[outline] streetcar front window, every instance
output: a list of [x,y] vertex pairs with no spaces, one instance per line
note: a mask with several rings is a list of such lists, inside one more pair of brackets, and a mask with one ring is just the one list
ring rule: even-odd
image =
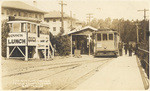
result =
[[113,40],[113,34],[109,34],[109,40]]
[[107,40],[107,34],[103,34],[103,40]]
[[13,23],[13,31],[11,32],[20,32],[20,23]]
[[101,34],[99,32],[97,35],[97,40],[100,41],[101,41]]

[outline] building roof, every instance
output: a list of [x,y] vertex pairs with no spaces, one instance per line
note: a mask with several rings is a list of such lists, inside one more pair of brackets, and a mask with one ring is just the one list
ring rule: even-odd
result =
[[91,26],[86,26],[81,29],[79,30],[74,30],[69,32],[68,35],[78,33],[82,31],[84,31],[88,29],[95,31],[97,31],[97,29]]
[[2,3],[2,7],[9,8],[19,9],[24,10],[38,12],[43,13],[47,13],[46,12],[35,7],[27,4],[23,2],[19,1],[3,1]]
[[[49,13],[44,15],[44,18],[61,18],[61,12],[57,11],[50,11]],[[66,14],[63,15],[64,18],[68,17],[70,17]]]

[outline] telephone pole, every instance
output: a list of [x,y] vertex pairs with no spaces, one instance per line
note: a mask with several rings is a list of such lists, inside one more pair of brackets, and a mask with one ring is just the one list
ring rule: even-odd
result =
[[146,20],[146,12],[150,10],[147,9],[143,9],[145,10],[138,10],[138,12],[143,11],[144,11],[144,20]]
[[63,0],[60,1],[62,2],[58,3],[61,5],[61,32],[64,33],[64,24],[63,19],[64,15],[62,14],[64,14],[63,10],[63,6],[68,4],[63,3]]
[[88,25],[90,22],[92,17],[93,18],[92,14],[93,15],[94,14],[90,13],[86,14],[89,16],[87,16],[88,20]]
[[143,9],[145,10],[138,10],[138,12],[143,11],[144,13],[144,23],[143,21],[144,25],[143,23],[144,27],[143,25],[144,35],[144,41],[146,41],[146,30],[147,32],[146,27],[146,19],[147,15],[146,17],[146,12],[150,10],[146,9]]
[[72,11],[70,11],[70,15],[71,21],[71,27],[70,25],[71,29],[72,31],[72,19],[73,21],[72,15]]

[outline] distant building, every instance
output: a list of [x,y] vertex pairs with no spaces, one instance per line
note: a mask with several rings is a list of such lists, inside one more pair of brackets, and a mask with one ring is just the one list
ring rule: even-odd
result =
[[[57,11],[51,11],[53,12],[49,12],[49,13],[44,15],[44,21],[48,23],[50,27],[50,31],[54,36],[60,33],[61,27],[61,13]],[[73,18],[72,18],[66,14],[64,14],[64,20],[63,18],[64,24],[64,32],[65,34],[69,33],[69,32],[77,27],[77,25],[80,25],[80,23],[76,24],[76,22],[77,20]]]
[[3,19],[16,20],[22,20],[36,22],[38,23],[44,21],[44,15],[46,12],[39,9],[33,6],[32,6],[20,1],[4,1],[3,0],[1,9],[2,21]]

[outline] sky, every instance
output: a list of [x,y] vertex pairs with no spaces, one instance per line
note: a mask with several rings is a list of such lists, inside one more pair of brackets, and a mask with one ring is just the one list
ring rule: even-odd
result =
[[[144,15],[144,12],[138,12],[137,10],[149,9],[150,7],[149,8],[150,1],[146,0],[63,0],[66,5],[64,5],[64,12],[69,15],[70,15],[70,11],[72,11],[72,15],[73,17],[78,19],[82,21],[87,21],[87,15],[88,13],[92,13],[93,19],[95,18],[98,19],[105,19],[109,17],[112,19],[119,19],[124,18],[125,20],[129,19],[130,20],[135,20],[137,19],[142,20]],[[59,2],[62,0],[36,0],[37,4],[37,7],[43,10],[48,12],[49,11],[60,11],[61,9]],[[25,0],[23,1],[29,4],[33,5],[33,0]],[[150,13],[150,11],[148,11],[147,13],[147,17]]]

